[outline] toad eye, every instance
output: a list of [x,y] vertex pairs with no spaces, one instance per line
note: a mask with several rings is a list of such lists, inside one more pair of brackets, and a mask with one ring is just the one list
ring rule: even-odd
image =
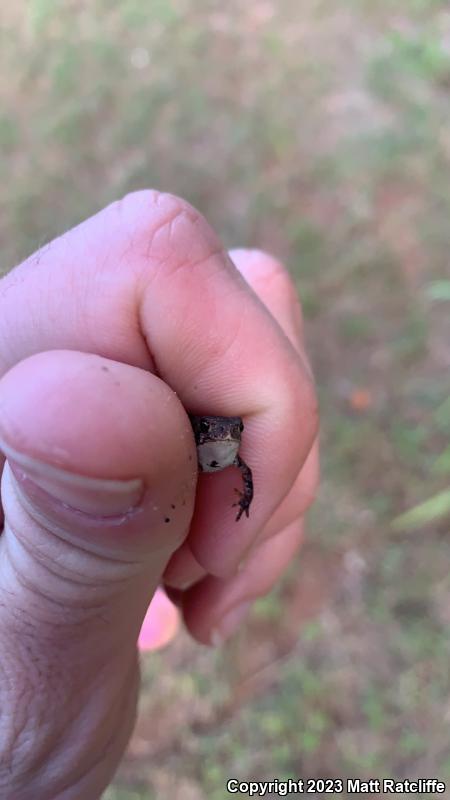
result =
[[241,421],[239,425],[239,429],[241,434],[244,429],[244,425],[242,421]]
[[207,420],[203,419],[202,419],[200,423],[200,428],[202,432],[207,433],[209,430],[209,424]]

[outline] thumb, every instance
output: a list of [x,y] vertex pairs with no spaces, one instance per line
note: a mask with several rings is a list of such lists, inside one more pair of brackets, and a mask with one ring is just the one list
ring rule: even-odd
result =
[[187,415],[171,388],[149,372],[95,355],[72,351],[51,351],[32,356],[13,367],[0,379],[0,447],[7,459],[1,480],[4,526],[0,539],[0,671],[2,675],[2,743],[0,747],[0,793],[7,786],[7,797],[97,797],[109,781],[134,724],[138,677],[136,643],[145,611],[170,556],[187,534],[193,509],[196,465],[195,444]]
[[187,415],[170,387],[149,372],[91,354],[68,351],[54,351],[36,354],[14,366],[0,381],[0,447],[7,459],[2,480],[2,497],[5,525],[0,541],[0,591],[21,592],[23,602],[44,603],[44,596],[67,607],[82,596],[84,605],[114,602],[128,592],[131,597],[114,616],[114,635],[137,635],[146,607],[169,558],[187,534],[193,507],[195,483],[195,447]]

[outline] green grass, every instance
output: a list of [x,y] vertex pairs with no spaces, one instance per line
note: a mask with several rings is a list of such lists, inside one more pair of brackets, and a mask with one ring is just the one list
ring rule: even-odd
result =
[[[87,6],[35,0],[18,10],[9,0],[0,11],[0,63],[2,86],[0,121],[0,231],[4,272],[38,246],[129,190],[150,186],[183,195],[205,213],[228,246],[256,246],[271,250],[289,264],[304,302],[308,343],[317,378],[322,416],[322,491],[309,520],[310,543],[275,592],[258,603],[249,624],[222,653],[209,653],[183,638],[170,649],[144,662],[140,750],[131,749],[104,800],[136,800],[168,797],[223,798],[226,777],[402,777],[427,773],[450,780],[447,708],[450,691],[448,629],[450,554],[448,535],[449,418],[448,337],[450,188],[448,179],[450,55],[447,3],[433,0],[332,3],[239,3],[121,0],[114,4],[96,0]],[[365,409],[355,408],[351,397],[361,389],[371,398]]]

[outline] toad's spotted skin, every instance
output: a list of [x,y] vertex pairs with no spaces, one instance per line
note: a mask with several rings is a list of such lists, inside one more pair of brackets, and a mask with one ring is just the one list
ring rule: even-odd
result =
[[244,491],[236,490],[240,496],[240,501],[234,504],[240,507],[236,518],[237,522],[244,512],[249,517],[249,508],[253,498],[253,483],[251,470],[239,455],[239,449],[241,442],[241,436],[244,426],[241,417],[202,416],[190,415],[190,419],[196,441],[199,470],[206,472],[216,472],[232,465],[237,466],[241,471],[243,477]]

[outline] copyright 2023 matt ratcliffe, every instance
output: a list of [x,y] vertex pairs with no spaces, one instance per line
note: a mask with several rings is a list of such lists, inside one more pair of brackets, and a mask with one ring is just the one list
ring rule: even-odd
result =
[[313,794],[320,793],[332,795],[345,792],[357,794],[388,794],[397,795],[422,793],[435,794],[443,794],[446,790],[446,783],[434,778],[419,778],[415,780],[406,779],[398,781],[388,778],[361,780],[356,778],[338,779],[291,779],[287,780],[273,779],[269,781],[259,781],[255,780],[243,781],[233,778],[227,781],[227,792],[232,795],[238,793],[252,797],[260,797],[277,795],[283,797],[296,794]]

